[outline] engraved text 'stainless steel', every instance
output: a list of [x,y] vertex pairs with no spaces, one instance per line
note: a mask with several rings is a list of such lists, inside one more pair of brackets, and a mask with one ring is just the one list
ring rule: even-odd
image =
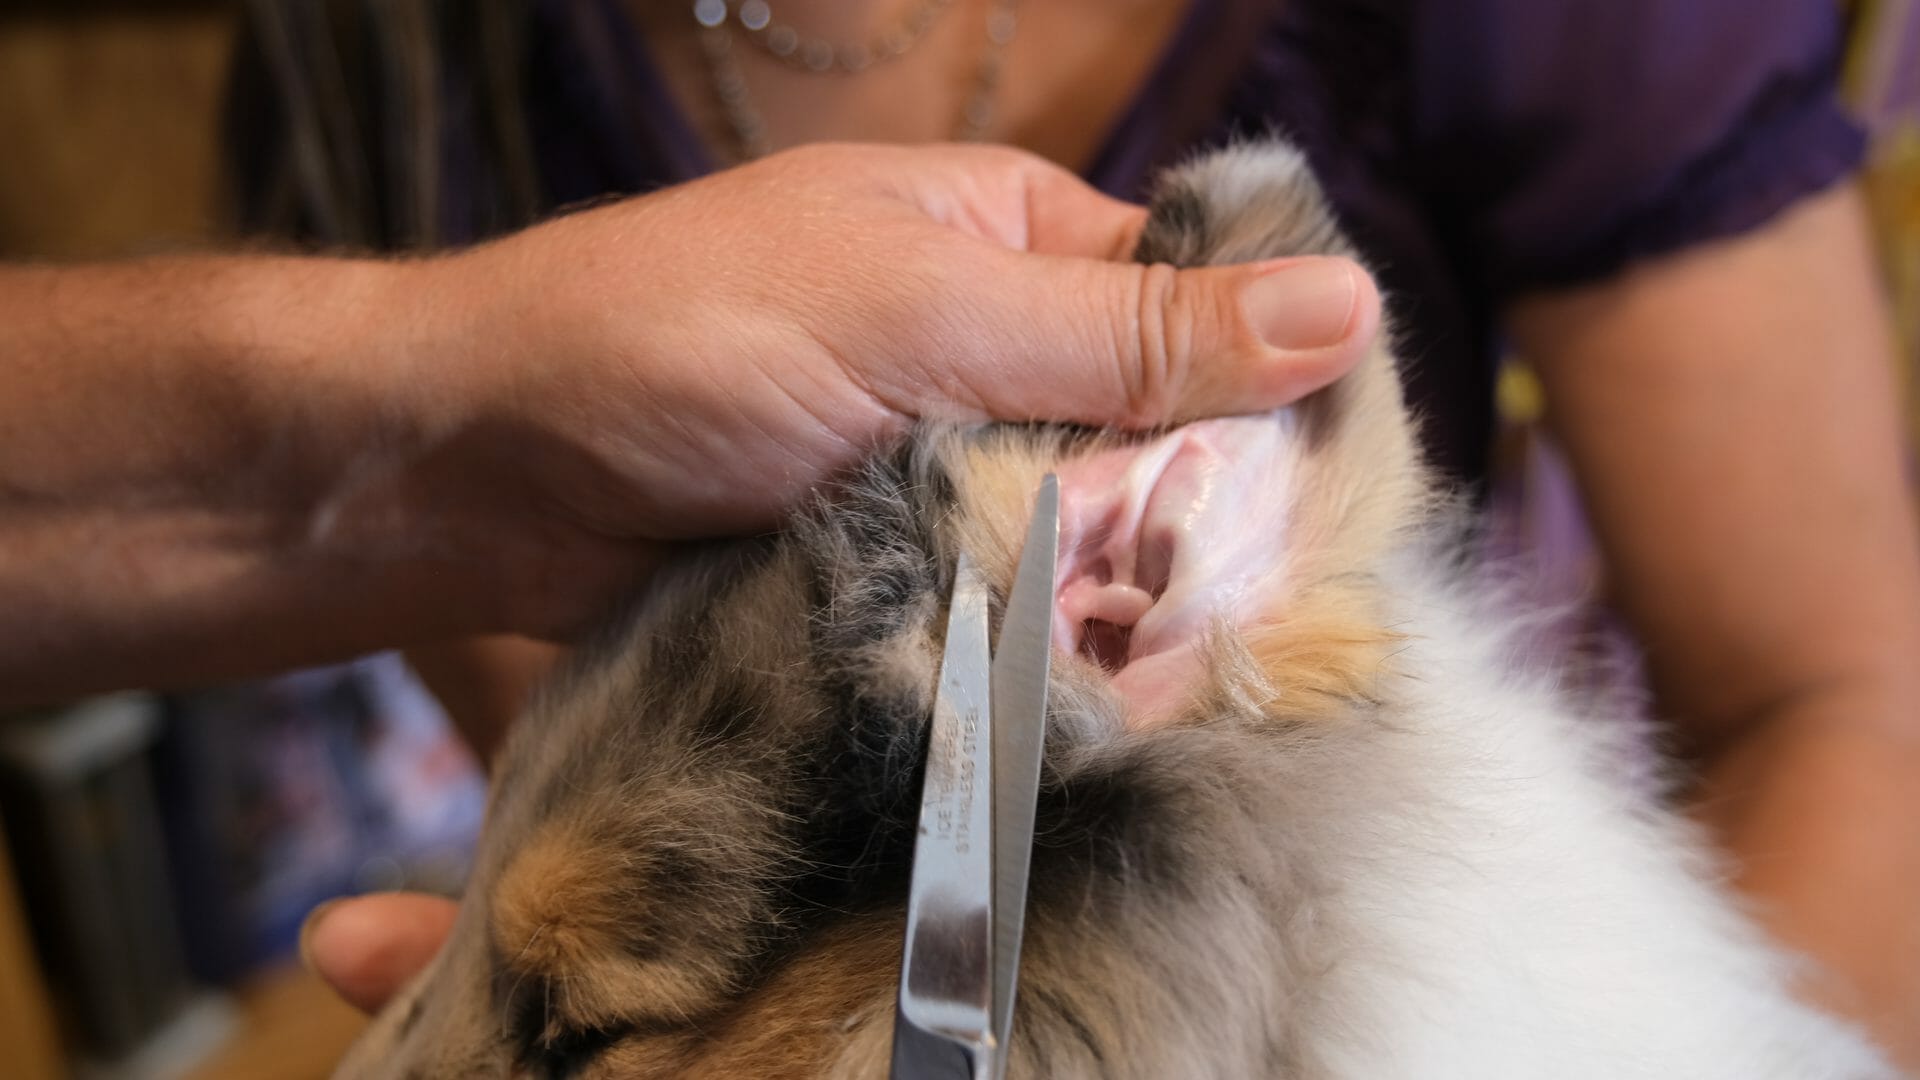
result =
[[1015,581],[1008,598],[997,648],[989,652],[989,594],[978,568],[963,553],[956,569],[944,654],[934,708],[910,889],[892,1062],[892,1080],[997,1080],[1004,1076],[1015,994],[1044,730],[1059,518],[1058,480],[1049,474],[1040,489]]

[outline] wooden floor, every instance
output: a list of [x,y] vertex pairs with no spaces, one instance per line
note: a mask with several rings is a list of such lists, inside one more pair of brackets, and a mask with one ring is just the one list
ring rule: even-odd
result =
[[200,1067],[188,1073],[185,1080],[324,1080],[366,1020],[336,997],[315,978],[295,967],[265,976],[240,992],[237,1000],[242,1015],[239,1028],[230,1042]]

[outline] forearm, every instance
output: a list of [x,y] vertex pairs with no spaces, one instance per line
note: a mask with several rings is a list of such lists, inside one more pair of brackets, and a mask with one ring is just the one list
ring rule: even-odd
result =
[[1828,973],[1808,982],[1808,994],[1865,1023],[1915,1063],[1920,996],[1920,857],[1915,827],[1920,805],[1920,546],[1905,478],[1886,317],[1872,277],[1866,233],[1853,194],[1836,189],[1750,234],[1646,264],[1609,283],[1525,302],[1515,310],[1515,332],[1542,372],[1557,433],[1571,454],[1609,562],[1611,598],[1639,633],[1662,711],[1705,772],[1698,809],[1736,856],[1735,872],[1769,926]]
[[1735,879],[1760,921],[1783,942],[1815,960],[1801,984],[1807,998],[1863,1023],[1905,1066],[1920,1067],[1920,828],[1920,741],[1902,729],[1900,710],[1912,711],[1920,701],[1896,680],[1864,680],[1826,688],[1779,704],[1706,762],[1693,809],[1733,855]]
[[462,551],[443,542],[401,498],[432,455],[438,433],[430,382],[413,369],[433,355],[424,320],[408,308],[408,267],[368,261],[243,258],[156,260],[98,267],[0,269],[0,540],[0,703],[20,704],[123,685],[171,684],[352,654],[367,648],[470,628],[486,619],[463,594]]

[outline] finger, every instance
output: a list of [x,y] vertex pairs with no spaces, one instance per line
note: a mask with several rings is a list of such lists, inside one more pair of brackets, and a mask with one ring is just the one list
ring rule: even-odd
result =
[[455,901],[421,894],[389,893],[331,901],[312,910],[301,930],[300,949],[303,963],[349,1003],[367,1013],[375,1012],[432,960],[451,929],[458,908]]
[[941,384],[929,379],[908,411],[938,412],[943,401],[976,407],[997,420],[1053,419],[1138,428],[1204,417],[1261,411],[1289,403],[1337,379],[1367,355],[1379,328],[1380,297],[1370,277],[1355,262],[1338,257],[1303,257],[1239,266],[1181,269],[1006,253],[985,277],[999,284],[966,307],[945,308],[938,333],[948,348],[928,359],[958,374]]
[[913,168],[896,172],[897,191],[932,219],[1012,250],[1113,260],[1130,259],[1146,220],[1146,208],[1105,195],[1068,170],[1035,155],[1011,147],[956,145],[914,151]]
[[1042,166],[1027,170],[1023,193],[1028,229],[1026,250],[1041,254],[1067,255],[1123,261],[1131,258],[1147,219],[1147,209],[1100,193],[1071,172],[1043,161]]
[[[1141,319],[1131,327],[1139,336],[1140,348],[1122,357],[1122,413],[1147,424],[1269,409],[1291,403],[1327,385],[1356,367],[1374,347],[1381,320],[1380,296],[1370,275],[1352,259],[1311,257],[1215,271],[1187,272],[1190,281],[1159,294],[1149,285]],[[1163,315],[1157,328],[1152,321],[1156,310]]]

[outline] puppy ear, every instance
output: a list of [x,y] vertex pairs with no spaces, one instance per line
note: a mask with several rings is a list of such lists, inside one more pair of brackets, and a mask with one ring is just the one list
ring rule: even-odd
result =
[[1303,153],[1286,143],[1276,139],[1241,142],[1200,156],[1160,175],[1150,202],[1149,217],[1134,255],[1135,261],[1190,266],[1236,264],[1289,255],[1335,255],[1358,260],[1358,252],[1346,238]]
[[[1431,508],[1433,487],[1417,446],[1414,423],[1405,406],[1388,325],[1370,355],[1344,377],[1296,405],[1309,445],[1295,522],[1306,544],[1296,545],[1292,558],[1310,557],[1319,565],[1300,567],[1323,577],[1365,571]],[[1184,266],[1248,262],[1295,255],[1359,257],[1300,151],[1278,139],[1242,142],[1202,156],[1161,176],[1135,258]]]

